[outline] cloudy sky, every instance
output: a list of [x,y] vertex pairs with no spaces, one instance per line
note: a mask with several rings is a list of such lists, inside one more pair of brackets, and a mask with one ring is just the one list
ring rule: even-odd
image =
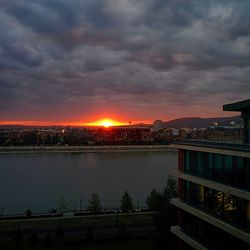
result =
[[105,117],[126,121],[150,121],[156,119],[168,120],[174,118],[192,116],[211,117],[234,114],[222,112],[222,104],[249,98],[250,94],[250,0],[235,1],[225,0],[193,0],[80,0],[0,0],[0,121],[20,120],[62,122],[92,121]]

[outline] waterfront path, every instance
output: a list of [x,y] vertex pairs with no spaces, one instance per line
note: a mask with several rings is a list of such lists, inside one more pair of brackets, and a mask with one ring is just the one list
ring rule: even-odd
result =
[[59,217],[55,217],[35,218],[26,218],[28,217],[21,219],[13,219],[7,220],[9,219],[1,220],[0,221],[0,232],[3,223],[5,225],[9,223],[20,222],[29,222],[47,221],[55,220],[59,221],[72,219],[75,221],[79,220],[81,218],[84,220],[82,221],[87,220],[92,219],[92,218],[101,220],[106,217],[114,218],[115,217],[125,217],[130,218],[128,217],[134,218],[132,217],[138,218],[138,216],[145,216],[149,215],[149,217],[150,217],[157,212],[147,211],[149,212],[140,212],[126,213],[122,213],[102,214],[98,214],[78,215],[74,215],[74,213],[65,213],[63,216]]
[[133,232],[133,235],[141,234],[146,235],[150,232],[154,231],[153,219],[155,212],[135,212],[131,213],[104,214],[96,215],[74,216],[69,214],[62,217],[52,218],[34,218],[14,220],[4,220],[0,222],[0,242],[13,239],[17,230],[21,230],[23,236],[27,239],[34,233],[44,237],[49,233],[54,234],[60,225],[67,234],[83,237],[82,236],[83,230],[86,230],[90,224],[95,233],[95,236],[99,235],[98,239],[99,238],[103,238],[107,233],[111,239],[112,238],[116,237],[118,230],[121,225],[126,225],[129,231]]

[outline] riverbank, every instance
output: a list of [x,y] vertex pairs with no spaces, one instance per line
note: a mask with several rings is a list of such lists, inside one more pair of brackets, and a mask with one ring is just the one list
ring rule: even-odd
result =
[[141,152],[148,151],[160,152],[163,151],[175,151],[175,149],[171,148],[170,145],[124,145],[126,146],[120,145],[113,145],[115,146],[108,145],[105,145],[101,146],[16,146],[0,147],[0,153],[40,153],[44,152],[49,153],[73,153],[77,154],[80,153],[101,152],[114,152],[135,151],[143,151]]

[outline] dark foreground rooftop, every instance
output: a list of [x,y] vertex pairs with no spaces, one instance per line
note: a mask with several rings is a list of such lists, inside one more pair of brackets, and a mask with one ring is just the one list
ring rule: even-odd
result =
[[231,150],[245,152],[250,152],[250,146],[249,144],[239,143],[221,142],[217,142],[205,140],[182,140],[184,141],[173,143],[174,144],[183,145],[196,146],[203,147],[207,147],[214,148]]
[[223,105],[223,111],[237,111],[250,110],[250,99],[248,99],[246,100],[234,103],[228,104]]

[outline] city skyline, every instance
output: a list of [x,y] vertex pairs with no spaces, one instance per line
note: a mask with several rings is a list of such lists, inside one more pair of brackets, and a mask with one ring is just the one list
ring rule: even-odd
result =
[[21,2],[16,0],[10,1],[2,0],[0,4],[0,107],[0,124],[13,123],[68,124],[92,123],[107,118],[121,123],[136,122],[151,122],[157,119],[166,121],[177,118],[188,117],[218,117],[225,116],[221,108],[222,104],[233,102],[249,98],[250,54],[249,12],[250,8],[249,1],[194,1],[117,0],[55,1],[29,0]]

